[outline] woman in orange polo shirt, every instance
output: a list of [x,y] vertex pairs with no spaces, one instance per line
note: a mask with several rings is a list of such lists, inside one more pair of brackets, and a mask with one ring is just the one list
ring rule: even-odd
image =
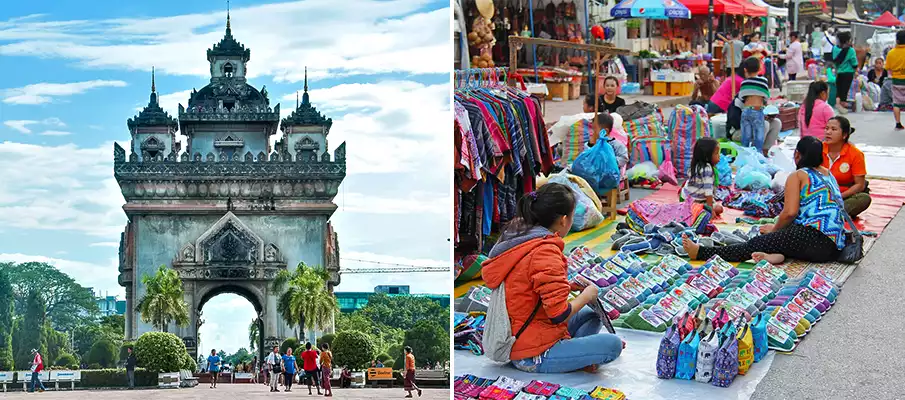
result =
[[570,301],[570,291],[579,289],[568,281],[563,237],[569,233],[573,221],[576,199],[569,187],[554,183],[549,183],[519,199],[516,218],[512,221],[490,252],[490,259],[482,263],[482,275],[488,287],[495,289],[505,282],[506,306],[515,340],[509,356],[514,367],[525,372],[550,373],[563,373],[583,369],[590,372],[596,371],[598,366],[614,360],[620,355],[623,348],[622,340],[615,335],[600,333],[603,323],[588,304],[598,298],[597,286],[588,286],[575,298]]
[[825,130],[824,147],[824,160],[823,167],[829,169],[839,185],[844,201],[845,210],[853,218],[866,210],[870,205],[872,200],[869,194],[864,154],[852,144],[848,142],[850,137],[855,131],[846,117],[837,116],[828,120]]

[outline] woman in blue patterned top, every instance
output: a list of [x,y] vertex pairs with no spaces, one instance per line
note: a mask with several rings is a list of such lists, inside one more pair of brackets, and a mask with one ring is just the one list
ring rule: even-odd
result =
[[821,165],[823,161],[823,146],[819,139],[808,136],[798,142],[794,157],[798,170],[788,177],[785,187],[785,198],[783,210],[778,217],[775,225],[764,225],[761,229],[762,234],[743,244],[718,247],[701,246],[683,236],[683,246],[693,260],[706,260],[716,254],[728,261],[740,262],[752,259],[756,261],[765,260],[773,264],[780,264],[788,257],[810,262],[828,262],[837,260],[845,241],[845,225],[840,204],[841,195],[838,185],[830,172]]

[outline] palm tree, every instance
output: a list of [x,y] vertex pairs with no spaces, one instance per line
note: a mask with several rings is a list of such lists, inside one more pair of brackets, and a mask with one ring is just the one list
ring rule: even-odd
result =
[[255,319],[250,322],[248,329],[249,335],[248,337],[251,351],[253,354],[256,350],[260,337],[260,333],[258,321],[259,320]]
[[160,331],[167,332],[167,328],[170,322],[175,322],[178,326],[183,326],[189,323],[188,306],[184,300],[184,293],[182,283],[176,271],[161,265],[155,275],[143,275],[142,282],[146,288],[146,294],[139,301],[137,306],[143,321],[150,324]]
[[279,294],[277,305],[277,310],[285,321],[291,325],[299,324],[300,332],[299,339],[304,340],[305,323],[309,323],[317,329],[329,326],[335,313],[339,310],[336,298],[327,289],[329,274],[323,267],[309,267],[302,261],[293,272],[285,270],[280,272],[272,284],[272,289]]

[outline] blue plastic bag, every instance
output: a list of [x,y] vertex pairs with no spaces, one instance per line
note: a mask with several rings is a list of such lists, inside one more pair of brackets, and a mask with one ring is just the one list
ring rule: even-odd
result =
[[754,190],[771,188],[771,176],[751,163],[741,168],[736,177],[736,187],[740,189],[745,189]]
[[733,181],[732,174],[732,170],[729,163],[729,156],[725,155],[721,155],[720,160],[716,166],[717,173],[719,186],[732,186]]
[[572,165],[571,172],[575,175],[579,176],[586,180],[596,193],[601,196],[613,189],[617,188],[620,178],[620,172],[615,155],[614,150],[607,140],[603,140],[604,135],[601,133],[601,139],[592,147],[584,151],[578,155]]

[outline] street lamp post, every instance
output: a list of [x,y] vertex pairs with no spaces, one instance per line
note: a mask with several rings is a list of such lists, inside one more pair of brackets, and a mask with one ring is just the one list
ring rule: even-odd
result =
[[712,56],[713,52],[713,47],[714,35],[713,28],[714,8],[714,4],[713,0],[709,0],[708,9],[708,22],[709,44],[709,52]]

